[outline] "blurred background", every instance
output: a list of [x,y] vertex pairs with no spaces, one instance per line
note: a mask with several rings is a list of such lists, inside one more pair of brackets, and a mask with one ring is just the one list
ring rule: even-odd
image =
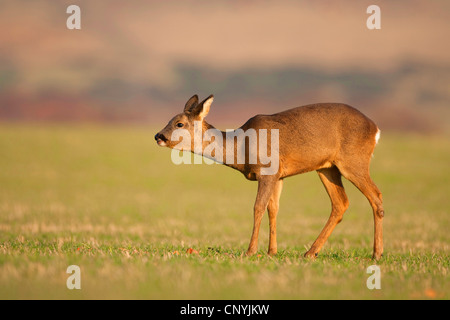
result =
[[[255,113],[273,113],[300,105],[319,102],[343,102],[354,106],[366,113],[384,130],[427,132],[449,132],[450,77],[449,2],[444,0],[378,1],[232,1],[228,0],[204,1],[99,1],[1,0],[0,5],[0,121],[51,122],[91,122],[140,123],[163,127],[172,115],[181,111],[186,100],[195,93],[203,97],[213,93],[216,99],[208,119],[212,124],[238,127]],[[366,27],[367,7],[376,3],[381,9],[381,30],[370,30]],[[81,30],[68,30],[66,9],[71,3],[81,7]]]
[[[450,136],[450,1],[318,0],[311,1],[217,0],[211,1],[89,0],[0,0],[0,298],[15,299],[141,298],[208,299],[366,299],[449,298],[450,206],[449,190]],[[159,148],[152,137],[176,114],[182,112],[185,103],[194,93],[203,98],[214,93],[215,99],[207,120],[221,130],[240,127],[248,118],[261,113],[271,114],[294,107],[319,102],[343,102],[358,108],[376,122],[382,132],[371,166],[372,177],[382,192],[386,211],[382,290],[369,290],[365,287],[373,237],[372,211],[365,197],[349,181],[343,180],[351,204],[341,227],[335,228],[316,265],[302,259],[328,218],[330,203],[315,171],[285,180],[277,228],[280,254],[274,258],[265,258],[269,235],[267,214],[260,233],[260,257],[242,259],[252,228],[252,214],[257,185],[245,182],[241,174],[224,166],[176,166],[170,159],[170,149]],[[66,290],[67,266],[82,267],[82,290]],[[81,30],[67,30],[67,7],[74,4],[81,8]],[[381,9],[381,30],[368,30],[366,9],[376,3]],[[189,248],[200,253],[190,255]]]

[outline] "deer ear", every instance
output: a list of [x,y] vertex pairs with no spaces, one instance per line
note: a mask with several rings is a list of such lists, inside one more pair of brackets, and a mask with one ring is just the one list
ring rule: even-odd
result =
[[198,96],[196,95],[194,95],[187,101],[184,110],[184,112],[188,113],[192,111],[192,109],[198,105]]
[[211,95],[208,97],[203,101],[195,107],[192,109],[191,113],[195,116],[199,117],[201,119],[205,118],[209,112],[210,111],[210,107],[214,99],[214,97],[215,96]]

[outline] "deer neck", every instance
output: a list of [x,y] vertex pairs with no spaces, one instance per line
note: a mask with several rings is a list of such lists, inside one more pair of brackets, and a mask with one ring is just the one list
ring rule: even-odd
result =
[[[236,147],[233,142],[231,145],[230,142],[227,143],[227,132],[220,131],[213,126],[203,120],[202,127],[201,149],[199,143],[194,141],[194,147],[192,150],[193,153],[198,154],[230,167],[236,169],[240,171],[242,166],[237,163],[237,158]],[[227,144],[229,148],[233,148],[232,152],[233,156],[231,160],[229,156],[227,158]],[[198,135],[197,137],[198,141],[200,138]]]

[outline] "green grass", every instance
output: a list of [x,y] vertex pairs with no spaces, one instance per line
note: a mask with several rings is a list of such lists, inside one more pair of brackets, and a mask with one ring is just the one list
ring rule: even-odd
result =
[[[259,255],[244,257],[252,229],[252,209],[256,192],[256,183],[248,181],[238,172],[220,165],[173,165],[170,158],[170,150],[157,147],[153,140],[154,130],[142,127],[61,125],[55,126],[2,124],[0,130],[0,298],[7,299],[362,299],[449,299],[449,217],[450,145],[448,137],[383,133],[372,163],[372,177],[383,193],[385,212],[384,227],[385,256],[378,264],[381,269],[381,290],[368,290],[366,268],[374,263],[370,258],[372,253],[373,221],[371,209],[366,199],[348,182],[344,181],[350,201],[349,209],[315,261],[304,259],[303,255],[315,239],[329,216],[330,202],[315,172],[286,179],[278,219],[278,256],[267,257],[268,235],[268,218],[264,217],[259,240]],[[81,290],[66,289],[67,267],[73,264],[81,267]],[[188,247],[197,250],[198,254],[187,254]]]

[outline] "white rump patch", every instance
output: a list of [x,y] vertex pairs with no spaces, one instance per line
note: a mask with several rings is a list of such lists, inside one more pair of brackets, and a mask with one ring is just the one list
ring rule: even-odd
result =
[[379,128],[375,136],[375,140],[376,144],[378,143],[380,136],[380,131]]

